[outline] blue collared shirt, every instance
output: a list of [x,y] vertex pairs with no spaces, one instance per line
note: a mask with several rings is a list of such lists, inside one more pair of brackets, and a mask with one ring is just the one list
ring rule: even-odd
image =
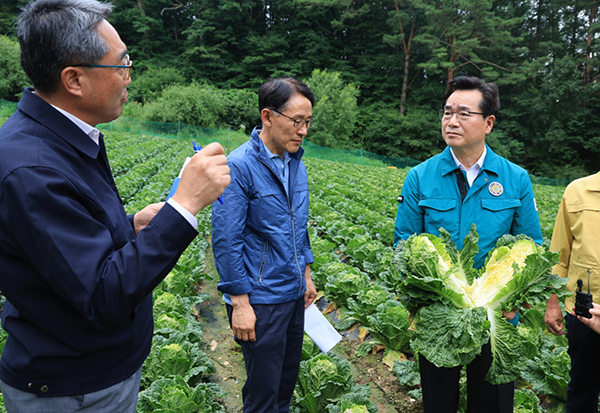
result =
[[289,178],[290,170],[289,166],[290,160],[290,154],[286,151],[284,152],[284,156],[283,160],[278,154],[273,154],[261,138],[264,148],[267,154],[270,154],[271,163],[274,168],[274,171],[277,173],[283,184],[286,192],[289,196]]

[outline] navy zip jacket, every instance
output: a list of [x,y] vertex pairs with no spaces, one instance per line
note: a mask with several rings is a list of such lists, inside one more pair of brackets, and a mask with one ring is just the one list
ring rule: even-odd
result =
[[2,311],[2,325],[9,335],[0,362],[0,379],[15,388],[45,396],[63,396],[90,393],[123,381],[139,369],[150,350],[153,328],[151,292],[168,273],[184,250],[197,233],[177,211],[166,203],[147,227],[136,236],[133,225],[133,216],[127,216],[110,173],[103,146],[96,145],[81,129],[43,100],[26,89],[15,113],[0,130],[0,291],[8,298]]
[[283,183],[271,165],[270,154],[265,153],[265,149],[259,135],[260,131],[255,128],[250,140],[233,151],[227,158],[230,167],[231,183],[222,195],[224,203],[213,202],[212,218],[213,224],[212,242],[216,266],[220,277],[218,288],[224,295],[224,300],[230,304],[229,295],[249,294],[250,304],[280,304],[298,299],[306,290],[304,275],[306,265],[314,262],[307,229],[309,206],[309,191],[306,168],[301,160],[303,149],[290,155],[289,196],[285,191]]

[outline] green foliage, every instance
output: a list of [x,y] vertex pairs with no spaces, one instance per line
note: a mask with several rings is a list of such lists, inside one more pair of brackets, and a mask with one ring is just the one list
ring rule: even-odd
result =
[[408,329],[410,324],[409,311],[399,302],[395,300],[389,300],[377,306],[376,310],[372,315],[368,315],[366,327],[374,339],[367,340],[360,345],[357,350],[357,354],[361,355],[365,355],[377,344],[384,346],[388,350],[392,350],[398,352],[404,352],[409,350],[410,335]]
[[363,385],[353,385],[349,392],[341,396],[338,400],[336,404],[331,404],[327,405],[327,413],[377,413],[377,407],[369,400],[370,396],[370,390],[369,385],[365,384]]
[[543,413],[544,411],[540,404],[539,398],[532,390],[528,389],[516,389],[513,402],[514,406],[514,413]]
[[480,307],[472,308],[460,308],[440,303],[435,303],[428,306],[422,307],[417,314],[414,327],[416,331],[412,345],[413,351],[423,355],[428,360],[440,367],[454,367],[470,363],[481,351],[481,346],[489,341],[489,323],[486,323],[487,319],[486,310]]
[[353,383],[350,368],[350,363],[346,360],[334,354],[330,355],[332,356],[321,354],[309,360],[301,362],[300,371],[294,392],[295,399],[295,403],[299,405],[308,413],[323,413],[327,405],[331,403],[335,403],[339,397],[348,392],[352,387]]
[[317,121],[314,128],[310,130],[309,138],[313,143],[324,146],[345,149],[351,147],[351,136],[354,130],[358,112],[357,99],[359,92],[358,88],[352,84],[344,84],[340,73],[323,70],[315,69],[309,79],[305,81],[316,95],[316,102],[313,111],[313,115]]
[[20,48],[18,42],[6,36],[0,35],[0,99],[4,99],[16,101],[22,92],[24,87],[30,84],[28,79],[21,67],[20,62]]
[[313,340],[305,333],[303,337],[302,356],[302,360],[309,360],[318,355],[322,353],[322,352]]
[[17,104],[15,103],[4,100],[0,100],[0,126],[3,125],[6,120],[13,114],[16,109]]
[[538,394],[547,396],[562,401],[566,401],[568,383],[570,379],[569,373],[571,364],[566,341],[558,339],[545,332],[538,330],[540,335],[540,341],[538,354],[535,357],[527,359],[520,367],[520,377],[527,382],[531,384],[533,390]]
[[187,314],[191,312],[191,302],[189,298],[180,297],[168,292],[156,290],[154,294],[154,310],[155,314],[170,313],[183,314]]
[[25,0],[3,0],[0,6],[0,35],[11,36],[15,36],[15,25],[17,14],[20,11],[19,6],[23,4]]
[[163,90],[173,85],[184,85],[186,81],[185,76],[181,73],[180,69],[174,66],[170,66],[164,67],[148,63],[145,70],[140,70],[136,67],[133,73],[134,79],[128,88],[130,95],[129,100],[144,103],[156,100],[161,96]]
[[205,353],[199,349],[199,343],[188,341],[186,334],[173,333],[167,338],[159,334],[154,336],[151,351],[143,366],[142,386],[146,387],[156,380],[165,377],[181,377],[187,382],[200,376],[205,376],[216,372],[214,365]]
[[327,275],[326,279],[325,292],[327,299],[345,307],[349,298],[355,296],[369,284],[370,280],[366,274],[355,268],[342,263],[331,263],[324,268]]
[[367,317],[374,315],[377,311],[378,306],[394,298],[393,294],[384,287],[378,284],[371,284],[359,291],[355,298],[350,296],[347,301],[348,310],[338,321],[337,328],[341,330],[349,328],[354,323],[359,322],[364,325],[370,325]]
[[257,119],[257,96],[255,92],[244,90],[233,90],[225,91],[209,85],[192,82],[192,85],[173,85],[166,87],[158,98],[144,105],[143,115],[147,120],[166,122],[183,122],[187,124],[201,126],[207,128],[226,127],[249,132]]
[[225,113],[226,106],[223,97],[223,93],[216,88],[211,86],[199,84],[195,82],[188,86],[178,85],[173,85],[166,88],[158,99],[145,105],[145,113],[148,120],[167,122],[176,122],[180,121],[193,125],[197,125],[210,128],[218,126],[222,126],[220,122]]
[[393,373],[398,379],[399,385],[404,386],[415,386],[419,385],[421,381],[420,376],[418,365],[416,361],[412,360],[407,360],[403,361],[395,361],[393,369]]
[[218,385],[211,383],[201,383],[191,388],[181,376],[176,376],[172,378],[161,378],[153,382],[151,386],[140,393],[138,398],[137,413],[225,413],[225,409],[222,405],[218,403],[218,399],[223,398],[225,395]]
[[226,94],[227,98],[225,101],[227,105],[223,122],[233,129],[249,134],[252,130],[254,126],[260,125],[260,117],[258,109],[258,96],[255,91],[248,89],[229,89]]
[[418,107],[410,108],[404,116],[400,115],[400,110],[393,105],[377,102],[367,106],[361,106],[360,110],[359,121],[361,125],[360,131],[364,148],[375,153],[383,153],[391,157],[408,157],[422,161],[438,153],[445,147],[440,130],[440,123],[436,108]]

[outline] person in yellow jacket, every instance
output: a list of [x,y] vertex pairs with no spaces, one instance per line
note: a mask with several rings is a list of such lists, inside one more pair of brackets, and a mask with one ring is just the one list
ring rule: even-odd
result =
[[[552,268],[560,277],[568,277],[567,290],[574,293],[577,289],[577,283],[580,278],[583,283],[583,292],[590,292],[596,300],[600,299],[600,202],[600,172],[574,181],[567,186],[562,198],[555,224],[550,249],[560,253],[560,262]],[[564,328],[566,323],[567,335],[571,360],[570,381],[568,387],[566,411],[580,413],[598,413],[598,399],[600,392],[600,379],[596,374],[600,367],[600,336],[588,326],[589,322],[583,322],[570,312],[563,316],[557,296],[552,296],[547,303],[545,322],[549,332],[556,335],[565,334]],[[575,294],[566,298],[564,305],[567,311],[575,307]]]

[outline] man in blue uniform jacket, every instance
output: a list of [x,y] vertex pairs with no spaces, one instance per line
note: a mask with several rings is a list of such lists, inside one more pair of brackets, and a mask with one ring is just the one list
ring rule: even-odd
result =
[[131,61],[117,31],[105,20],[113,6],[94,0],[39,0],[28,5],[19,17],[18,28],[22,64],[34,87],[25,89],[17,111],[0,129],[0,289],[7,299],[2,312],[2,326],[9,333],[0,363],[1,391],[9,413],[52,412],[135,413],[142,364],[149,352],[153,334],[152,291],[169,272],[181,254],[197,234],[195,214],[218,197],[231,180],[221,145],[210,145],[194,156],[184,171],[178,190],[168,203],[153,204],[134,215],[127,216],[112,178],[102,135],[95,126],[116,119],[122,112],[130,82]]
[[294,78],[278,78],[267,81],[259,90],[259,107],[263,128],[253,130],[250,140],[232,152],[227,159],[231,169],[232,182],[223,195],[223,203],[213,203],[213,249],[220,280],[218,288],[223,292],[232,329],[241,344],[248,378],[243,389],[244,413],[287,413],[299,370],[304,330],[304,310],[316,298],[316,290],[311,278],[310,264],[314,261],[308,235],[309,192],[307,171],[301,159],[303,152],[301,144],[310,127],[314,124],[312,109],[315,98],[308,86]]
[[[449,82],[440,112],[442,136],[448,146],[444,151],[410,170],[403,185],[398,207],[394,239],[395,245],[401,239],[406,239],[413,234],[428,233],[439,235],[439,228],[447,229],[458,248],[462,248],[464,239],[474,222],[479,236],[479,251],[474,260],[475,267],[480,268],[499,238],[505,234],[525,234],[541,245],[542,237],[534,196],[528,173],[522,168],[495,154],[485,142],[485,138],[492,130],[500,105],[497,86],[474,77],[458,77]],[[510,383],[494,386],[484,379],[491,363],[491,353],[489,344],[483,347],[482,352],[467,368],[467,413],[507,413],[513,411],[514,384]],[[439,368],[421,356],[419,360],[425,413],[455,413],[458,408],[460,368]],[[504,315],[516,324],[515,311]]]

